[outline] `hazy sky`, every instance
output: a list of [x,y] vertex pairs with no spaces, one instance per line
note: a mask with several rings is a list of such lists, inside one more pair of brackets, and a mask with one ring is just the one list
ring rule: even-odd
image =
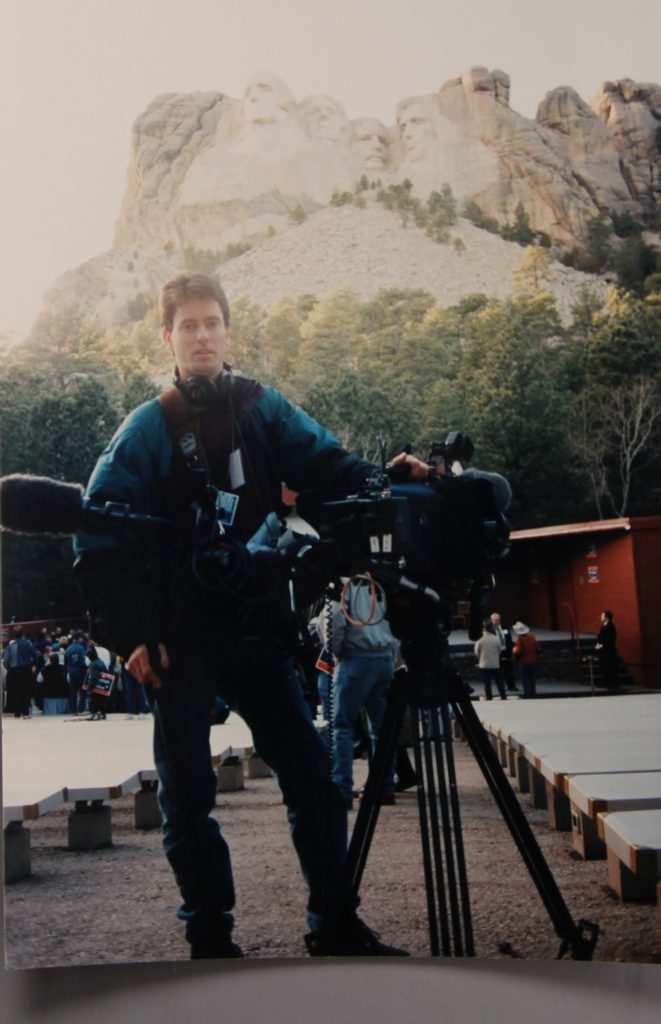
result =
[[511,77],[511,107],[533,118],[539,102],[551,88],[570,84],[589,102],[603,80],[628,77],[638,81],[661,81],[661,0],[393,0],[77,0],[0,0],[0,95],[2,99],[3,154],[0,207],[0,330],[28,327],[41,306],[41,295],[60,273],[109,248],[123,193],[132,122],[157,94],[170,91],[219,90],[240,98],[250,76],[265,69],[285,78],[297,100],[311,93],[330,93],[343,103],[349,117],[374,116],[392,125],[396,103],[406,96],[430,93],[474,63],[505,70]]

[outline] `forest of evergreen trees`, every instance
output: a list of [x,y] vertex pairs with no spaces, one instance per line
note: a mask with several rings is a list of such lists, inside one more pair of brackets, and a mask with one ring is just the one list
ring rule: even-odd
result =
[[[423,459],[433,441],[443,440],[451,428],[469,432],[475,444],[474,465],[506,475],[515,494],[510,513],[513,528],[661,512],[661,304],[658,293],[613,288],[603,301],[585,288],[566,326],[544,281],[549,259],[546,249],[528,247],[519,269],[512,298],[501,302],[476,293],[445,309],[424,291],[389,289],[364,302],[348,289],[320,298],[284,299],[268,311],[241,297],[233,303],[231,361],[236,369],[274,385],[332,429],[345,446],[375,460],[378,436],[386,439],[390,456],[409,442]],[[24,472],[84,483],[105,444],[127,411],[158,392],[153,378],[169,364],[154,307],[141,320],[106,332],[73,309],[41,315],[27,340],[10,350],[0,371],[0,428],[2,440],[2,474]],[[4,619],[45,616],[54,604],[64,614],[79,607],[69,576],[70,540],[3,535]]]

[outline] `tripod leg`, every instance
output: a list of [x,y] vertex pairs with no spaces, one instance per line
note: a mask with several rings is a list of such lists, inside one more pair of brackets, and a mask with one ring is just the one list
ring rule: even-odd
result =
[[[448,706],[444,703],[437,707],[416,710],[423,754],[417,761],[417,769],[424,781],[419,790],[419,812],[430,922],[430,937],[434,956],[435,908],[433,903],[434,885],[440,923],[443,955],[474,956],[474,948],[468,884]],[[451,937],[449,923],[453,926]],[[432,878],[432,856],[434,873]]]
[[340,914],[353,911],[377,821],[388,778],[389,770],[395,755],[397,741],[406,705],[405,682],[406,672],[400,671],[395,674],[390,690],[386,712],[382,725],[348,849],[338,901],[338,910]]
[[[465,946],[465,955],[475,956],[469,893],[457,783],[454,759],[452,734],[448,703],[443,702],[436,713],[437,733],[435,739],[439,777],[442,781],[443,807],[446,815],[450,812],[452,823],[452,833],[453,843],[448,852],[448,856],[454,853],[453,865],[456,860],[456,872],[459,888],[459,904],[461,908],[463,931],[463,942]],[[457,918],[456,929],[458,937],[455,944],[455,955],[463,955],[463,947],[461,941],[461,930]],[[453,866],[452,877],[452,885],[456,888],[455,875]]]
[[[416,707],[411,709],[414,714],[416,727],[414,737],[414,761],[418,783],[417,792],[421,847],[427,904],[431,956],[439,956],[441,952],[439,945],[439,925],[443,956],[450,956],[451,947],[446,899],[442,876],[442,862],[440,848],[438,844],[438,825],[430,827],[427,799],[429,787],[427,758],[423,759],[421,735],[424,731],[425,725],[421,709]],[[436,868],[436,893],[434,874],[432,870],[432,859]]]
[[522,809],[507,779],[468,696],[463,693],[453,693],[451,704],[461,728],[514,840],[553,923],[557,934],[562,940],[559,956],[569,949],[574,960],[590,960],[599,934],[598,926],[587,921],[574,922]]

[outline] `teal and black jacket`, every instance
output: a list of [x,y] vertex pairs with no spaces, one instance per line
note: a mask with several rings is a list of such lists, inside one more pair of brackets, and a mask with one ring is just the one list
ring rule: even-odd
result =
[[[374,472],[374,466],[344,449],[330,432],[274,389],[231,374],[231,402],[225,388],[216,403],[202,409],[190,406],[190,421],[206,455],[209,478],[218,488],[238,494],[237,537],[245,542],[271,512],[281,512],[282,483],[295,492],[315,490],[330,495],[347,494],[363,485]],[[109,529],[81,532],[74,539],[75,575],[92,619],[95,640],[125,656],[146,639],[149,615],[157,614],[163,586],[150,571],[158,560],[161,541],[134,529]],[[129,505],[133,511],[176,520],[180,528],[190,513],[187,475],[180,467],[181,454],[166,421],[163,400],[156,398],[140,406],[126,418],[100,457],[90,479],[86,494],[95,503],[116,502]],[[232,487],[228,466],[230,455],[239,451],[244,482]]]

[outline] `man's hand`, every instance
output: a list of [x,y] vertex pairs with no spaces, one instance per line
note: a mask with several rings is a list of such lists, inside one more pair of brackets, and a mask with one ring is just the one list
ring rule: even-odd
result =
[[[151,663],[147,646],[142,644],[133,651],[127,662],[127,670],[142,684],[148,683],[159,689],[162,685],[162,681]],[[160,663],[163,669],[169,668],[169,657],[165,646],[159,642],[158,646]]]
[[443,467],[433,467],[414,456],[406,452],[402,452],[388,463],[388,468],[395,466],[409,465],[409,475],[408,479],[415,481],[427,480],[429,478],[430,470],[435,469],[435,473],[443,473]]

